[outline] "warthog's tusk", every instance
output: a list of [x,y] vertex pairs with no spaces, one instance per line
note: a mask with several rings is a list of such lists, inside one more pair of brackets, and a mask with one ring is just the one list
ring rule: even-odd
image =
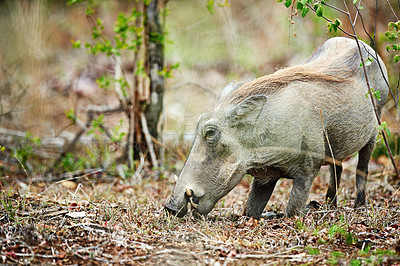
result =
[[194,203],[192,199],[194,198],[190,197],[190,202],[193,208],[194,207],[196,210],[198,208],[198,204]]
[[177,175],[173,175],[174,179],[175,184],[178,180],[178,179]]
[[186,192],[186,195],[190,197],[192,197],[192,190],[186,186],[185,188]]

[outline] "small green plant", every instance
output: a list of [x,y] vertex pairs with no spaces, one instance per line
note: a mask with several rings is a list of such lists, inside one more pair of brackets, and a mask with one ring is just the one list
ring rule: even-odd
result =
[[361,260],[355,259],[351,259],[350,261],[350,265],[353,266],[361,266],[362,264]]
[[339,224],[333,224],[328,230],[328,235],[331,240],[338,238],[341,240],[344,239],[346,244],[350,245],[355,243],[356,239],[350,231],[349,227],[343,216],[342,217],[341,215]]
[[319,255],[320,253],[320,252],[319,248],[307,247],[306,247],[308,251],[308,254],[313,255]]
[[13,152],[14,153],[14,157],[18,160],[22,167],[26,172],[26,169],[32,170],[30,166],[34,161],[37,157],[37,151],[41,144],[41,140],[40,137],[36,136],[29,132],[27,132],[24,138],[21,140],[20,145],[16,146],[16,147]]
[[122,119],[120,119],[116,126],[112,129],[111,134],[111,140],[114,142],[121,142],[126,134],[127,133],[123,131],[123,126],[124,120]]
[[75,156],[71,153],[66,153],[64,157],[62,158],[61,162],[61,166],[64,172],[65,171],[69,172],[85,169],[85,160],[82,158],[75,158]]
[[344,256],[344,254],[342,252],[338,251],[334,251],[331,253],[331,257],[328,259],[328,263],[334,265],[338,264],[339,260],[337,259],[345,257]]
[[296,222],[297,230],[301,231],[305,231],[306,229],[306,227],[304,223],[301,219],[298,219]]

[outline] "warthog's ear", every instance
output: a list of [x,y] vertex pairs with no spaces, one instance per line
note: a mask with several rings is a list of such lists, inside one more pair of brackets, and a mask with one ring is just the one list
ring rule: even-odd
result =
[[265,105],[267,99],[266,96],[262,95],[255,95],[247,98],[243,101],[234,107],[230,114],[232,114],[230,116],[234,125],[236,125],[240,123],[249,123],[255,125]]
[[236,83],[236,81],[233,81],[231,82],[225,86],[219,98],[219,100],[221,100],[225,99],[230,95],[242,85],[245,84],[240,82]]

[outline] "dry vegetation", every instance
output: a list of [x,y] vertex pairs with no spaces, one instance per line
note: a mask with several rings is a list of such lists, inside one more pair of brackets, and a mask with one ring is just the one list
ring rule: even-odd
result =
[[[158,181],[152,180],[155,172],[147,172],[147,179],[136,185],[117,179],[110,179],[102,175],[92,175],[78,176],[68,181],[48,183],[41,182],[27,186],[21,181],[6,180],[10,182],[7,187],[2,187],[0,221],[1,263],[37,264],[42,263],[67,264],[102,264],[106,263],[137,264],[167,264],[171,265],[204,264],[220,265],[267,264],[315,264],[394,265],[400,263],[400,193],[396,189],[400,184],[392,178],[378,174],[370,178],[368,208],[355,211],[352,207],[355,192],[353,175],[346,173],[340,192],[340,207],[336,210],[323,209],[311,211],[302,217],[253,220],[240,216],[249,186],[250,178],[246,178],[206,217],[197,217],[191,214],[181,219],[167,215],[162,207],[172,187],[172,176],[167,175]],[[279,213],[283,212],[291,185],[289,180],[281,180],[266,210]],[[321,203],[327,186],[323,179],[326,168],[314,183],[312,198]]]
[[[71,39],[90,39],[90,27],[85,18],[85,7],[66,7],[62,1],[0,1],[0,64],[0,127],[34,134],[20,137],[17,142],[2,143],[5,135],[0,131],[0,146],[6,146],[5,152],[0,151],[0,264],[113,264],[226,265],[291,264],[400,265],[400,181],[391,175],[393,171],[382,144],[378,144],[370,165],[367,207],[359,210],[352,209],[355,193],[355,158],[346,163],[339,195],[339,209],[333,210],[325,207],[291,219],[275,217],[256,220],[241,216],[251,180],[248,176],[205,217],[190,214],[181,219],[168,215],[163,207],[173,186],[173,176],[181,169],[190,144],[185,139],[193,129],[197,116],[208,109],[223,86],[233,79],[245,81],[305,59],[318,43],[326,39],[325,24],[312,19],[296,21],[295,28],[298,38],[291,37],[288,42],[289,26],[287,9],[273,1],[236,1],[232,8],[216,9],[214,16],[207,12],[204,0],[192,1],[170,1],[166,24],[172,44],[168,43],[166,49],[167,64],[181,62],[181,67],[167,83],[165,99],[164,149],[166,153],[163,168],[157,170],[146,167],[135,173],[125,173],[118,159],[118,145],[100,141],[93,144],[94,135],[81,138],[90,143],[82,145],[81,152],[67,158],[47,176],[43,175],[59,152],[36,137],[71,139],[80,126],[70,124],[64,112],[73,109],[85,121],[85,107],[89,104],[111,104],[117,101],[110,91],[102,91],[94,82],[103,72],[112,71],[112,64],[107,57],[91,57],[82,50],[71,50]],[[279,214],[284,212],[291,187],[291,180],[280,180],[265,210]],[[391,143],[398,163],[400,127],[393,101],[389,101],[384,112],[384,120],[388,122],[392,134]],[[107,25],[112,25],[115,15],[126,7],[123,1],[103,1],[98,10]],[[310,199],[323,204],[327,186],[327,169],[323,168],[314,183]],[[106,126],[115,127],[121,116],[105,117]],[[388,65],[395,88],[399,69]],[[385,31],[386,22],[378,21],[379,32]],[[382,44],[380,52],[387,63],[388,57]],[[374,13],[365,13],[366,20],[373,18]],[[23,159],[17,162],[15,152]]]

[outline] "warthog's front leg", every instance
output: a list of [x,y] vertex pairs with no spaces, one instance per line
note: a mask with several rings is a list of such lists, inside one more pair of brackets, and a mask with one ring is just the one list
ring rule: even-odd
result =
[[250,191],[249,197],[246,204],[244,213],[246,216],[253,217],[258,219],[262,213],[265,207],[268,202],[276,184],[279,178],[273,180],[266,183],[262,178],[254,178]]
[[301,177],[298,177],[293,179],[293,185],[289,200],[286,211],[286,216],[289,217],[300,214],[303,210],[306,204],[311,188],[314,177],[312,176],[305,176]]

